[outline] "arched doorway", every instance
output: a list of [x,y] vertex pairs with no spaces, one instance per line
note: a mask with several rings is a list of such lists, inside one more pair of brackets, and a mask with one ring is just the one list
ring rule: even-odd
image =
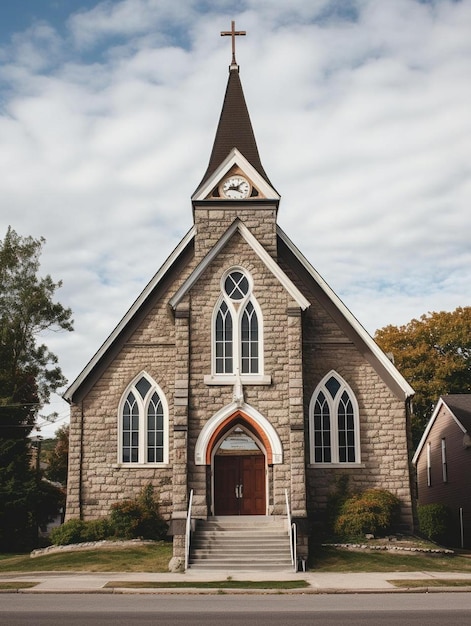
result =
[[266,456],[263,445],[249,429],[241,423],[237,423],[229,430],[223,434],[213,449],[212,461],[213,477],[213,510],[215,515],[266,515],[267,490],[266,477]]

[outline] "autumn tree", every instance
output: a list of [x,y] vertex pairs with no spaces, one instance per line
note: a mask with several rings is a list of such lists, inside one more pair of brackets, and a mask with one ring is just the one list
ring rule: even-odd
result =
[[29,435],[34,425],[39,410],[49,400],[50,394],[66,383],[59,366],[57,358],[41,340],[43,334],[50,330],[72,330],[71,310],[54,301],[55,291],[61,286],[61,282],[54,282],[49,275],[39,277],[41,251],[45,240],[20,236],[9,227],[4,239],[0,244],[0,550],[7,550],[27,548],[33,544],[41,489],[37,474],[31,467]]
[[411,321],[406,325],[398,327],[390,325],[376,331],[375,339],[384,352],[392,354],[396,367],[415,390],[414,405],[414,415],[412,424],[414,443],[417,443],[440,395],[451,393],[469,393],[471,389],[471,307],[460,307],[452,312],[431,312]]
[[64,425],[55,432],[54,446],[51,450],[47,452],[46,457],[47,468],[46,473],[46,477],[53,482],[58,482],[65,486],[67,483],[68,461],[69,441],[69,425]]

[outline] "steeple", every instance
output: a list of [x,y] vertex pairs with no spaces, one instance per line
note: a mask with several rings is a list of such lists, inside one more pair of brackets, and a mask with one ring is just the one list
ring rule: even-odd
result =
[[242,87],[239,75],[239,68],[235,59],[235,35],[245,35],[244,31],[235,31],[232,21],[232,31],[220,33],[223,35],[232,35],[232,60],[229,69],[229,77],[221,113],[211,154],[208,167],[200,185],[204,183],[224,160],[233,148],[237,148],[265,180],[270,184],[261,162]]

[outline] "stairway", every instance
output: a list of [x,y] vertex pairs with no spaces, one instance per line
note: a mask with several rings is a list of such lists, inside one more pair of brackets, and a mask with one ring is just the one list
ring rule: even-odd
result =
[[288,533],[286,518],[270,516],[221,516],[209,518],[205,521],[199,519],[191,539],[189,566],[192,570],[248,570],[279,571],[291,569],[290,541]]

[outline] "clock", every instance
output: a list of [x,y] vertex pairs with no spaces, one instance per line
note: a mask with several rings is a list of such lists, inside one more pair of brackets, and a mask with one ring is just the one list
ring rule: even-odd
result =
[[220,189],[223,196],[228,199],[244,199],[249,197],[251,191],[251,187],[249,183],[243,176],[237,175],[232,175],[225,180],[222,184]]

